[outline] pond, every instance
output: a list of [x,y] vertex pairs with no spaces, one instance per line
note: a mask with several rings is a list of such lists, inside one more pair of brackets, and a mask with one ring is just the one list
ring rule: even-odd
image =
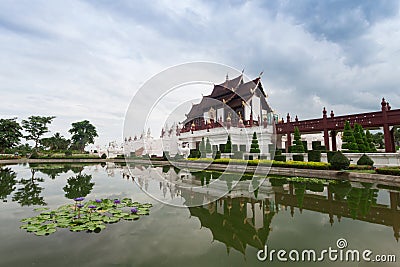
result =
[[[337,241],[347,242],[347,248],[341,247],[342,251],[349,249],[363,251],[372,250],[371,260],[376,255],[388,256],[393,255],[399,260],[400,202],[400,188],[354,182],[334,182],[276,177],[271,177],[263,182],[257,190],[248,190],[251,180],[239,180],[234,174],[226,176],[231,178],[218,179],[222,174],[210,171],[193,173],[167,166],[162,167],[132,166],[130,173],[126,166],[100,165],[37,164],[33,165],[10,165],[1,167],[0,180],[0,266],[267,266],[283,266],[288,264],[277,259],[277,254],[273,255],[273,262],[259,260],[257,254],[263,256],[267,245],[267,255],[273,250],[287,250],[286,258],[294,266],[378,266],[373,263],[331,260],[327,256],[320,262],[301,261],[301,253],[308,248],[317,251],[317,261],[321,251],[330,247],[339,251]],[[45,206],[53,210],[62,205],[74,203],[73,199],[82,195],[87,199],[119,199],[130,198],[134,201],[153,204],[149,215],[145,215],[134,221],[121,221],[107,226],[99,232],[73,232],[62,228],[47,236],[37,236],[20,228],[22,219],[37,215],[33,208]],[[201,187],[196,192],[175,186],[169,181],[182,178]],[[292,250],[299,250],[300,262],[293,262],[288,255]],[[226,196],[217,199],[212,197],[219,190],[229,192]],[[192,205],[199,198],[204,202],[201,206]],[[377,265],[388,266],[399,266],[392,262]]]

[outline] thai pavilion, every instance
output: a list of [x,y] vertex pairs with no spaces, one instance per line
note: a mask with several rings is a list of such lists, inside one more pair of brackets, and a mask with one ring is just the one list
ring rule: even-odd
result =
[[267,97],[261,82],[261,75],[252,81],[245,82],[243,73],[234,79],[229,79],[227,74],[226,79],[223,83],[215,85],[210,95],[204,96],[199,104],[193,104],[190,110],[182,124],[182,128],[177,132],[179,143],[191,149],[199,148],[202,138],[208,139],[213,147],[213,151],[222,150],[220,146],[227,143],[228,136],[230,136],[232,144],[232,154],[236,151],[241,151],[246,154],[250,152],[253,133],[256,132],[261,155],[269,159],[269,148],[275,141],[273,137],[274,133],[274,129],[273,125],[274,117],[273,112],[266,99]]

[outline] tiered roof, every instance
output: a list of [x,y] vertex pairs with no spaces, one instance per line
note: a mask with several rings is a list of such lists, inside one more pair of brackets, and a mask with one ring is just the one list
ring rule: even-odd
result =
[[227,76],[226,81],[220,84],[214,86],[213,90],[210,95],[204,96],[201,101],[201,102],[197,104],[193,104],[190,112],[186,116],[185,124],[195,118],[201,117],[205,111],[209,110],[212,107],[217,108],[221,107],[224,103],[234,110],[239,109],[242,105],[242,101],[248,102],[254,95],[260,96],[262,108],[270,112],[272,111],[266,100],[266,95],[263,88],[261,81],[261,77],[257,77],[257,78],[248,82],[244,82],[243,73],[236,78],[229,80]]

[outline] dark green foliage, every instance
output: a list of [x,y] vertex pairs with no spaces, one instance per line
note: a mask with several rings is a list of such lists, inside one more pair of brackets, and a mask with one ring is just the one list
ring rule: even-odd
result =
[[95,126],[91,124],[88,120],[72,123],[72,127],[69,131],[72,135],[71,139],[72,143],[72,146],[76,149],[83,151],[86,145],[95,143],[94,142],[94,138],[99,136],[98,135]]
[[321,151],[308,151],[308,161],[311,162],[321,162]]
[[250,149],[250,153],[260,153],[260,152],[257,136],[256,132],[253,133],[251,148]]
[[293,155],[293,160],[296,161],[304,161],[304,155],[299,154],[297,155]]
[[92,176],[92,175],[83,174],[78,174],[77,176],[71,177],[67,179],[67,184],[63,189],[65,193],[65,197],[72,199],[80,197],[84,197],[91,193],[92,188],[93,190],[94,183],[91,182]]
[[366,129],[366,142],[368,145],[369,152],[375,152],[377,151],[376,148],[373,138],[373,136],[368,129],[367,131]]
[[288,153],[293,153],[293,147],[295,146],[288,146]]
[[16,177],[17,179],[17,174],[9,168],[0,168],[0,199],[4,201],[4,203],[7,199],[7,196],[11,194],[15,189],[16,188],[15,186],[17,182]]
[[312,149],[315,150],[319,150],[319,148],[321,145],[321,141],[312,141]]
[[4,153],[5,149],[10,149],[14,147],[20,142],[20,138],[23,136],[21,132],[22,128],[16,120],[16,118],[11,118],[13,119],[0,119],[0,153]]
[[38,159],[40,157],[37,151],[35,150],[34,150],[31,155],[30,158],[33,159]]
[[391,175],[400,176],[400,168],[398,167],[384,167],[376,169],[376,172],[379,174]]
[[356,141],[358,147],[358,151],[361,152],[365,152],[369,151],[369,147],[367,143],[366,144],[366,139],[364,131],[361,125],[356,123],[354,126],[354,137]]
[[70,140],[66,139],[57,132],[52,137],[46,138],[42,138],[40,141],[41,144],[45,147],[53,151],[59,151],[66,150],[70,144]]
[[224,153],[226,144],[219,144],[219,152],[220,150],[223,154]]
[[275,161],[279,161],[286,162],[286,155],[275,155],[274,159]]
[[217,150],[219,151],[216,152],[215,159],[220,159],[221,157],[221,151]]
[[275,154],[276,155],[282,155],[282,150],[280,149],[276,149]]
[[330,162],[331,166],[332,169],[337,170],[348,169],[350,162],[348,158],[340,151],[336,151]]
[[329,151],[325,152],[327,153],[327,159],[328,163],[330,163],[332,158],[336,152],[337,151]]
[[190,149],[189,159],[190,158],[200,158],[201,154],[199,150],[195,149]]
[[48,124],[50,124],[55,117],[53,116],[46,117],[40,116],[31,116],[27,118],[29,119],[28,120],[24,120],[22,121],[22,125],[24,129],[28,134],[25,138],[25,139],[34,141],[35,143],[35,149],[37,148],[40,142],[40,138],[46,133],[49,132],[48,128]]
[[65,152],[65,156],[68,156],[66,157],[71,156],[72,156],[72,151],[70,150],[66,150]]
[[106,159],[107,157],[107,156],[104,152],[101,156],[102,159]]
[[232,144],[230,135],[228,135],[227,142],[225,145],[224,153],[231,153],[232,149]]
[[302,140],[303,147],[305,152],[309,152],[308,151],[307,141],[305,139],[303,142]]
[[327,150],[325,145],[321,146],[323,145],[319,146],[317,150],[320,151],[325,152]]
[[377,145],[379,149],[381,149],[385,148],[384,143],[384,134],[382,132],[378,132],[374,134],[372,134],[372,136],[373,142],[376,147]]
[[374,162],[370,157],[365,154],[363,154],[357,162],[357,165],[366,165],[373,166]]
[[303,144],[301,140],[301,136],[298,127],[295,127],[294,130],[294,145],[291,150],[292,153],[304,153],[304,149]]
[[206,143],[206,153],[213,153],[211,144],[209,140],[209,138],[207,138]]
[[345,123],[342,140],[342,150],[345,152],[358,152],[358,146],[354,136],[354,134],[349,122],[347,120]]

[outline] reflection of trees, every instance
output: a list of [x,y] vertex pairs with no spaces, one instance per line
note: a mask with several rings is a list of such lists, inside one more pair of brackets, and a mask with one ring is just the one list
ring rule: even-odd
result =
[[35,169],[31,169],[31,171],[32,175],[30,179],[22,179],[19,183],[23,185],[23,187],[18,189],[18,190],[14,195],[12,199],[14,200],[12,201],[16,201],[19,203],[23,206],[38,205],[46,205],[44,198],[40,195],[43,189],[43,188],[39,186],[38,182],[42,182],[45,180],[42,178],[36,178],[34,177],[35,173]]
[[363,216],[365,216],[369,213],[371,206],[377,203],[377,195],[378,189],[362,188],[357,188],[353,187],[350,191],[347,197],[348,206],[353,219],[355,219],[359,214]]
[[71,171],[75,173],[79,173],[83,170],[83,166],[76,166],[69,164],[60,165],[58,164],[30,164],[30,167],[37,171],[39,171],[47,175],[52,179],[54,179],[58,176],[63,173],[66,173],[71,170]]
[[92,175],[82,174],[78,174],[78,175],[68,178],[67,183],[67,185],[62,189],[66,192],[65,197],[72,199],[79,197],[84,197],[88,195],[91,191],[93,189],[94,183],[91,183]]
[[0,199],[2,199],[5,203],[7,200],[7,196],[11,194],[15,189],[15,186],[17,182],[16,179],[16,173],[9,168],[0,168]]

